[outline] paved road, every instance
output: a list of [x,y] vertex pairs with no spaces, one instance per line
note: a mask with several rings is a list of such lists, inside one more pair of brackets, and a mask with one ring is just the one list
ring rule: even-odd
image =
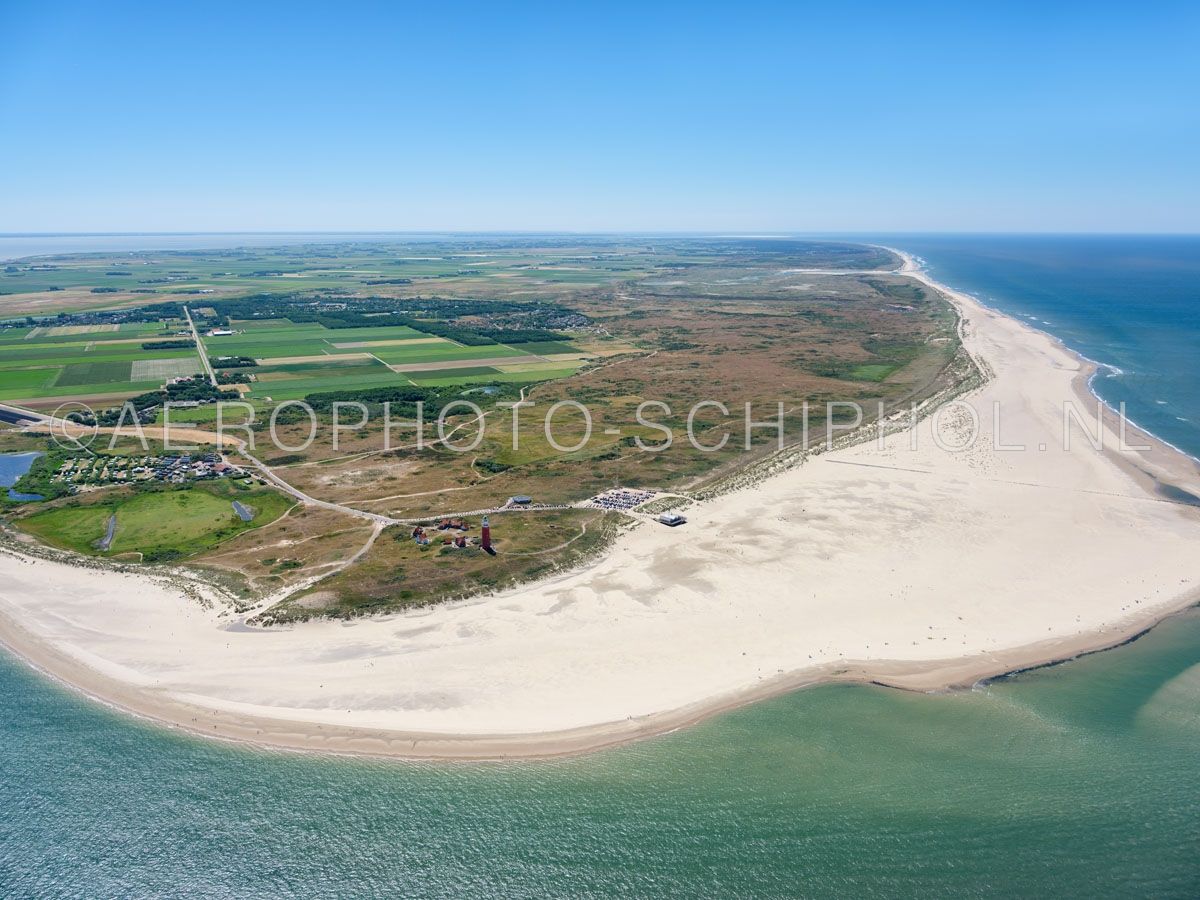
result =
[[23,421],[47,424],[52,422],[51,416],[7,404],[0,403],[0,421],[13,424]]
[[184,305],[183,309],[190,328],[192,332],[203,366],[212,386],[217,387],[218,383],[213,369],[209,361],[207,353],[187,305]]

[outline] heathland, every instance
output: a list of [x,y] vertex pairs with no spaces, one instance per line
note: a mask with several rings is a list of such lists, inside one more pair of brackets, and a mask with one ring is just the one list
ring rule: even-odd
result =
[[[121,466],[73,464],[53,487],[53,471],[69,463],[55,445],[34,472],[46,500],[7,506],[11,525],[50,544],[86,554],[187,565],[233,594],[263,622],[372,613],[494,590],[568,569],[607,546],[624,526],[761,477],[781,455],[935,396],[963,375],[953,309],[938,292],[895,272],[900,260],[879,248],[820,242],[716,239],[485,240],[59,257],[18,262],[1,276],[0,364],[7,373],[1,397],[20,409],[75,418],[83,426],[126,426],[113,447],[106,432],[74,454],[120,455]],[[219,450],[238,478],[187,478],[161,491],[162,468],[146,465],[134,480],[129,457],[214,452],[217,418],[228,430]],[[232,524],[211,497],[248,489],[273,513]],[[588,500],[620,485],[656,494],[639,513]],[[161,533],[132,527],[141,512],[188,520]],[[190,428],[177,451],[162,446],[167,420]],[[91,535],[117,506],[118,531],[109,543]],[[480,525],[490,514],[494,554],[482,552]],[[410,425],[420,415],[425,420],[420,438]]]

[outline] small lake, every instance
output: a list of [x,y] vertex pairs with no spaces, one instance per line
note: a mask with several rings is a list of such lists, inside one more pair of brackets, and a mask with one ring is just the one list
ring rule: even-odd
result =
[[11,488],[30,468],[35,460],[44,454],[40,452],[32,451],[23,453],[6,453],[0,454],[0,488],[8,488],[8,497],[13,500],[20,501],[31,501],[44,499],[41,495],[17,492]]

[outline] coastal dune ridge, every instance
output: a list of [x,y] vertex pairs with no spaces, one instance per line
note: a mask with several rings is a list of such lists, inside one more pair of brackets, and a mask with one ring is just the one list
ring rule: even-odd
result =
[[[894,250],[904,262],[902,272],[948,297],[959,312],[962,342],[986,377],[954,400],[976,411],[979,438],[962,451],[939,446],[934,427],[960,427],[950,409],[876,439],[870,425],[859,442],[808,457],[804,464],[689,509],[687,526],[677,529],[640,527],[585,568],[501,593],[387,616],[263,629],[241,627],[230,609],[200,602],[159,578],[38,558],[11,547],[0,552],[0,641],[53,678],[117,708],[201,735],[284,749],[425,759],[537,758],[585,752],[677,729],[738,705],[813,684],[835,681],[870,682],[913,690],[940,690],[1118,645],[1200,598],[1200,508],[1178,497],[1200,496],[1200,464],[1132,425],[1124,439],[1151,449],[1123,449],[1116,411],[1103,407],[1104,450],[1096,450],[1081,432],[1063,447],[1063,402],[1095,414],[1098,402],[1088,384],[1098,367],[1047,334],[932,280],[909,256]],[[1003,410],[1002,435],[992,434],[996,404]],[[1023,452],[996,450],[995,443],[1026,445]]]

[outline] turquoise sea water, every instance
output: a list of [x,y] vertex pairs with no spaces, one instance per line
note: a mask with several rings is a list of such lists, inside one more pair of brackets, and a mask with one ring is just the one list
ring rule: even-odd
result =
[[[415,765],[270,753],[195,739],[124,718],[55,685],[0,654],[0,896],[375,897],[497,896],[1194,897],[1200,895],[1200,610],[1191,610],[1123,648],[1008,678],[968,692],[926,697],[870,687],[826,686],[745,708],[676,734],[573,760],[499,765]],[[1071,248],[1055,239],[1000,239],[952,246],[940,238],[888,239],[928,259],[936,276],[1011,311],[1031,315],[1093,358],[1122,367],[1131,378],[1105,380],[1101,389],[1127,389],[1134,419],[1153,408],[1200,422],[1193,353],[1177,356],[1180,342],[1196,349],[1196,241],[1173,257],[1146,245]],[[1195,452],[1199,436],[1182,422],[1171,438]],[[1144,320],[1118,304],[1118,295],[1148,306]]]
[[125,719],[36,677],[10,658],[0,659],[0,894],[7,896],[384,897],[680,896],[1195,897],[1200,888],[1200,616],[1195,611],[1124,648],[948,696],[909,695],[878,688],[828,685],[746,708],[680,733],[590,756],[556,762],[477,765],[413,765],[266,753],[194,739]]

